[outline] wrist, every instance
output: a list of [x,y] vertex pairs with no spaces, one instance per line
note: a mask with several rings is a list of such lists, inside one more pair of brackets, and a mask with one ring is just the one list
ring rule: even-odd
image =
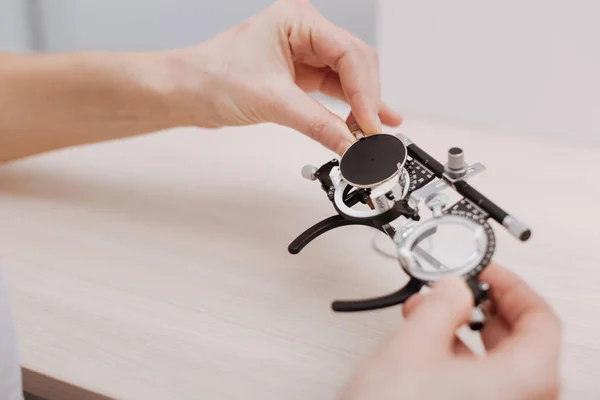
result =
[[190,48],[168,51],[155,54],[163,72],[157,84],[159,90],[170,105],[172,114],[178,126],[195,126],[207,128],[218,128],[224,125],[223,119],[219,114],[217,105],[221,96],[225,93],[225,85],[222,78],[222,69],[215,58],[210,56],[210,52],[202,44]]
[[189,111],[188,102],[186,98],[187,89],[184,84],[180,69],[172,52],[154,52],[152,53],[137,53],[129,55],[124,55],[122,72],[132,77],[132,92],[125,97],[131,97],[133,101],[137,101],[137,114],[156,130],[166,129],[175,127],[195,125]]

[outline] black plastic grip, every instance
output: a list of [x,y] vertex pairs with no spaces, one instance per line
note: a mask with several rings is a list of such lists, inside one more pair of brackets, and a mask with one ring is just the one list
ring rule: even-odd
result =
[[508,214],[494,203],[479,192],[465,181],[461,180],[454,183],[454,186],[457,192],[475,204],[488,214],[492,218],[496,221],[501,224]]
[[412,142],[411,144],[407,146],[408,153],[412,158],[416,160],[424,166],[429,169],[434,173],[436,177],[441,179],[444,173],[444,166],[434,158],[422,149]]
[[348,220],[340,215],[335,215],[321,221],[309,228],[297,237],[288,247],[289,254],[297,254],[307,245],[313,240],[319,236],[335,228],[351,225],[361,225],[375,228],[385,233],[381,227],[377,226],[370,222],[361,222]]
[[412,295],[420,291],[424,284],[422,281],[412,278],[404,287],[397,291],[386,295],[374,298],[357,300],[340,300],[332,302],[332,309],[337,312],[350,312],[369,311],[394,306],[403,303]]

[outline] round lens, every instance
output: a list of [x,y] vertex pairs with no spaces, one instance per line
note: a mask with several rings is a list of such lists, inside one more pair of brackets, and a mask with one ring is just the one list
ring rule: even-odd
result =
[[427,238],[432,244],[429,249],[426,249],[422,242],[418,244],[419,249],[425,251],[415,251],[415,257],[425,272],[444,271],[448,272],[459,268],[472,258],[477,255],[477,242],[472,230],[463,225],[440,224],[436,229],[435,233]]

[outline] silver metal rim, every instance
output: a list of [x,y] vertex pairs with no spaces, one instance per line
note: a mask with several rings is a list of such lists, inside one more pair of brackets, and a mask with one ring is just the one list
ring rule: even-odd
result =
[[[428,282],[436,281],[444,276],[451,275],[458,275],[463,276],[467,275],[474,270],[480,267],[482,262],[485,258],[489,247],[489,242],[483,226],[469,219],[453,215],[444,215],[444,216],[430,219],[415,225],[410,229],[405,229],[398,232],[395,238],[398,259],[400,264],[407,274],[415,278]],[[444,224],[460,225],[469,229],[472,233],[476,243],[476,249],[470,257],[460,265],[451,269],[440,268],[435,271],[425,271],[415,256],[415,252],[424,257],[432,257],[417,246],[421,241],[435,233],[436,228]]]
[[[343,194],[346,188],[350,184],[343,180],[340,185],[335,188],[334,197],[334,201],[338,209],[343,213],[350,216],[357,218],[371,218],[379,215],[383,213],[375,209],[365,210],[355,210],[343,203]],[[405,178],[405,183],[403,188],[402,199],[406,196],[410,186],[410,175],[406,169],[402,168],[403,174]]]

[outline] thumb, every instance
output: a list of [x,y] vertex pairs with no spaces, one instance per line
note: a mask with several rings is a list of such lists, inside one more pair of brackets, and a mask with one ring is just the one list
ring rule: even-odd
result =
[[281,95],[280,100],[281,104],[276,108],[277,112],[273,117],[273,122],[292,128],[302,133],[340,155],[352,144],[357,140],[351,133],[346,124],[341,118],[330,111],[316,100],[297,87],[294,86]]
[[473,306],[473,296],[464,279],[454,276],[450,276],[442,279],[434,285],[429,295],[422,297],[416,297],[410,303],[408,308],[403,310],[406,318],[405,333],[415,341],[436,352],[443,351],[451,351],[457,329],[468,320]]

